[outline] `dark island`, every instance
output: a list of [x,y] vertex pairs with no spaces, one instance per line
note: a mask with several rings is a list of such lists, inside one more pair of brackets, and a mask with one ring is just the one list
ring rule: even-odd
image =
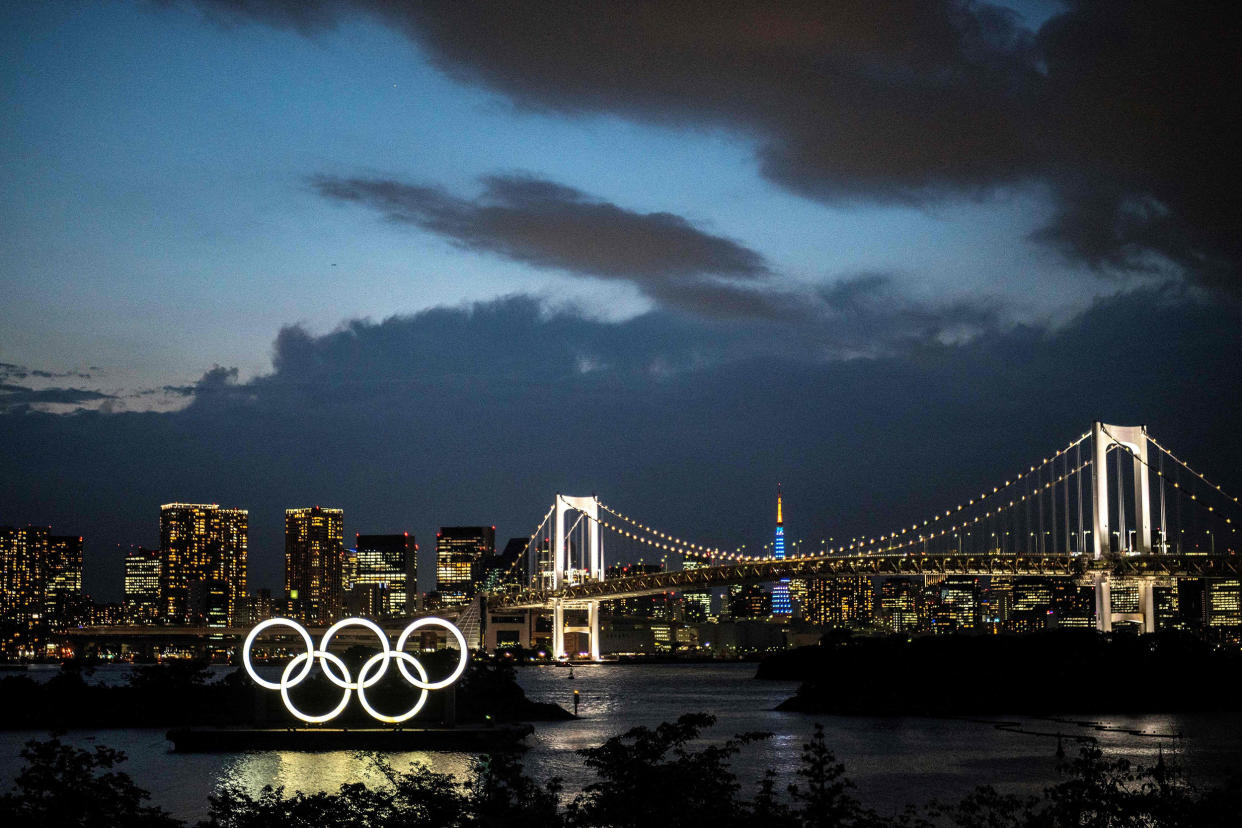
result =
[[1090,630],[1059,630],[1020,636],[852,637],[845,633],[826,636],[818,646],[798,648],[768,657],[758,667],[757,678],[802,681],[796,695],[777,706],[780,710],[850,715],[933,715],[1115,713],[1242,710],[1242,698],[1230,692],[1205,692],[1205,688],[1236,688],[1242,680],[1242,654],[1175,632],[1146,635],[1102,635]]

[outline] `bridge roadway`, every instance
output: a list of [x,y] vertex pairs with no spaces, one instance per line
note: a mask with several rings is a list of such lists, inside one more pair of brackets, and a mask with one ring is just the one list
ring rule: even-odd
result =
[[749,561],[695,569],[626,576],[599,581],[582,581],[554,591],[530,591],[504,596],[492,596],[488,603],[490,610],[547,608],[556,598],[565,601],[611,600],[681,590],[691,590],[776,581],[785,578],[812,578],[860,576],[958,575],[1091,577],[1107,574],[1114,578],[1166,577],[1236,577],[1242,574],[1242,557],[1231,555],[1187,554],[1162,554],[1123,556],[1095,559],[1085,556],[1013,555],[877,555],[817,556],[781,560]]

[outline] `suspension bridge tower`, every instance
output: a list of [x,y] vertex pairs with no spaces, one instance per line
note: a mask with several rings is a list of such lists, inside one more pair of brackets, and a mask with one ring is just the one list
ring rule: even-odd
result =
[[[599,517],[599,501],[597,496],[568,496],[557,493],[553,512],[552,553],[550,584],[553,590],[586,580],[604,580],[604,564]],[[555,597],[552,608],[553,656],[558,659],[567,659],[565,633],[570,632],[588,634],[590,658],[600,661],[600,625],[599,600],[573,602]],[[586,623],[566,627],[566,611],[586,610]],[[573,522],[566,528],[567,518],[573,518]]]
[[[1152,517],[1148,454],[1148,437],[1146,426],[1121,426],[1095,421],[1092,428],[1093,556],[1097,560],[1111,554],[1113,550],[1112,538],[1117,537],[1117,554],[1146,555],[1152,554]],[[1113,613],[1112,582],[1107,572],[1095,576],[1096,617],[1097,630],[1111,632],[1114,621],[1138,621],[1145,632],[1155,632],[1154,578],[1137,579],[1139,604],[1137,613]],[[1132,462],[1134,528],[1126,529],[1127,515],[1122,451],[1129,453]],[[1110,497],[1108,458],[1110,450],[1117,452],[1114,484],[1115,502]],[[1117,528],[1113,529],[1114,514]]]

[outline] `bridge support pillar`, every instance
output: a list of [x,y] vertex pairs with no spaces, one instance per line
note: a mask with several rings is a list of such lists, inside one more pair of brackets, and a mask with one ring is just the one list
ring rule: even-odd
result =
[[[1138,602],[1138,613],[1123,612],[1115,614],[1112,599],[1112,586],[1109,573],[1102,573],[1095,576],[1096,624],[1098,632],[1112,632],[1114,620],[1123,621],[1129,623],[1140,622],[1144,633],[1152,633],[1156,632],[1155,578],[1137,578]],[[1128,584],[1135,582],[1127,579]]]
[[1151,578],[1143,578],[1139,584],[1139,601],[1144,633],[1154,633],[1156,629],[1156,612],[1154,596],[1155,581]]
[[600,633],[600,601],[590,601],[588,607],[590,650],[590,655],[592,660],[597,662],[601,660]]
[[552,632],[553,636],[552,651],[553,658],[558,660],[566,658],[564,628],[564,608],[561,599],[554,599],[553,606]]
[[1095,575],[1095,600],[1096,626],[1098,632],[1108,633],[1112,631],[1112,619],[1111,584],[1107,573]]

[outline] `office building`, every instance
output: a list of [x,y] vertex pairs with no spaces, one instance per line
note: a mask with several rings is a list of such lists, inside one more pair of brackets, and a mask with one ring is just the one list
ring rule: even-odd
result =
[[757,583],[729,589],[729,608],[731,617],[735,619],[764,619],[772,615],[772,596]]
[[51,629],[65,629],[78,626],[84,622],[87,615],[82,583],[83,571],[83,538],[79,536],[62,536],[48,535],[47,565],[45,574],[46,580],[44,592],[44,610]]
[[230,621],[234,617],[238,601],[247,594],[248,513],[245,509],[223,508],[216,504],[169,503],[161,506],[160,521],[160,612],[166,622],[176,624],[191,623],[190,584],[195,581],[221,581],[226,585],[227,597],[226,615]]
[[1052,586],[1050,578],[1039,576],[1024,576],[1013,579],[1013,607],[1010,618],[1009,627],[1011,631],[1020,633],[1040,631],[1047,628],[1052,605]]
[[812,623],[823,626],[858,628],[869,626],[874,621],[874,587],[870,578],[863,576],[843,576],[837,577],[812,579],[808,581],[801,617]]
[[442,605],[449,606],[470,600],[476,595],[485,563],[495,555],[495,526],[446,526],[439,529],[436,541],[436,588]]
[[315,506],[287,509],[285,515],[285,588],[290,604],[298,619],[311,624],[331,624],[341,616],[344,599],[343,579],[344,575],[343,510]]
[[160,589],[161,555],[159,550],[149,550],[139,546],[132,546],[125,555],[124,566],[124,605],[126,616],[131,623],[140,624],[154,623],[161,617],[160,606]]
[[[712,590],[686,590],[681,593],[684,603],[685,620],[689,622],[696,623],[706,622],[712,615]],[[683,562],[683,569],[689,571],[699,569],[709,565],[705,561],[686,558]]]
[[921,601],[920,596],[920,586],[917,582],[902,578],[887,578],[880,585],[880,610],[883,617],[894,632],[911,632],[920,628]]
[[1205,580],[1205,596],[1206,626],[1209,632],[1214,634],[1226,630],[1242,627],[1242,581],[1236,578]]
[[357,535],[352,562],[352,582],[348,584],[349,589],[355,590],[372,586],[378,588],[370,600],[372,605],[378,604],[379,614],[385,616],[402,616],[411,610],[411,593],[417,590],[416,560],[417,545],[407,533]]

